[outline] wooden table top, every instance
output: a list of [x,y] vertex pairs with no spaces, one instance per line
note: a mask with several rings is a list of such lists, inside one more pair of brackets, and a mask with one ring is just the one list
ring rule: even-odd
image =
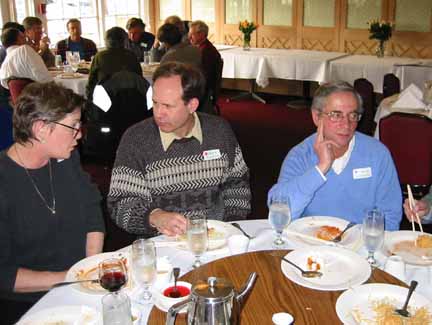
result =
[[[258,278],[242,310],[241,319],[242,324],[271,324],[272,314],[280,312],[287,312],[293,315],[296,325],[305,324],[309,325],[316,324],[341,324],[335,309],[336,302],[342,291],[319,291],[300,286],[284,276],[280,267],[281,261],[277,256],[285,256],[289,251],[262,251],[232,256],[214,261],[184,275],[181,280],[194,283],[198,280],[205,280],[210,276],[223,277],[231,280],[235,288],[239,290],[246,281],[250,273],[254,271],[258,273]],[[398,285],[406,287],[404,283],[379,269],[374,269],[367,283],[385,283]],[[154,307],[149,316],[148,324],[165,324],[167,314]],[[184,313],[177,316],[176,324],[186,324]]]

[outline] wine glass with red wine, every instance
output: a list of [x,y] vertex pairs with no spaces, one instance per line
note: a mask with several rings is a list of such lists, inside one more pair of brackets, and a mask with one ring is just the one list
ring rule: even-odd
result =
[[117,292],[126,284],[127,280],[126,268],[122,260],[116,258],[107,259],[102,261],[99,265],[99,282],[102,287],[110,292]]

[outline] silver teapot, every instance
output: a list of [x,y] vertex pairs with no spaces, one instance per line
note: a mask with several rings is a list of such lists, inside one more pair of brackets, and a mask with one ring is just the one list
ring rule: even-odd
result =
[[187,315],[188,325],[235,325],[240,324],[240,315],[243,302],[250,292],[256,280],[257,276],[256,272],[252,272],[249,276],[248,280],[239,293],[235,292],[233,285],[230,281],[223,278],[210,277],[205,281],[198,281],[192,288],[190,297],[186,300],[174,305],[169,309],[167,314],[166,325],[174,325],[177,313],[187,305],[188,306]]

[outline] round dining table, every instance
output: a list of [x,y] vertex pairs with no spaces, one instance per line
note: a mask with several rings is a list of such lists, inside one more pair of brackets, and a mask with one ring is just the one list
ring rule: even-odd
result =
[[[311,289],[301,286],[286,278],[281,269],[281,257],[287,254],[289,250],[267,250],[236,255],[213,261],[185,274],[180,279],[194,284],[199,280],[206,280],[210,275],[231,280],[237,291],[243,286],[251,272],[257,272],[258,278],[243,307],[241,314],[241,324],[271,324],[273,313],[286,312],[293,316],[296,325],[305,324],[309,325],[316,324],[341,324],[335,309],[336,301],[343,291],[322,291]],[[387,273],[375,267],[367,283],[380,283],[393,284],[406,287],[404,283]],[[167,313],[161,311],[154,306],[149,316],[148,324],[165,324]],[[175,324],[186,324],[186,314],[178,314]]]

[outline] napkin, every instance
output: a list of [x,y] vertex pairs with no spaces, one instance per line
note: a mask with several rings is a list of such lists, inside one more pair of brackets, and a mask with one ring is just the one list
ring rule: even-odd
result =
[[401,92],[398,99],[392,106],[392,108],[401,108],[405,109],[409,108],[414,109],[424,109],[426,106],[422,99],[423,98],[423,94],[421,90],[414,84],[409,85],[404,91]]

